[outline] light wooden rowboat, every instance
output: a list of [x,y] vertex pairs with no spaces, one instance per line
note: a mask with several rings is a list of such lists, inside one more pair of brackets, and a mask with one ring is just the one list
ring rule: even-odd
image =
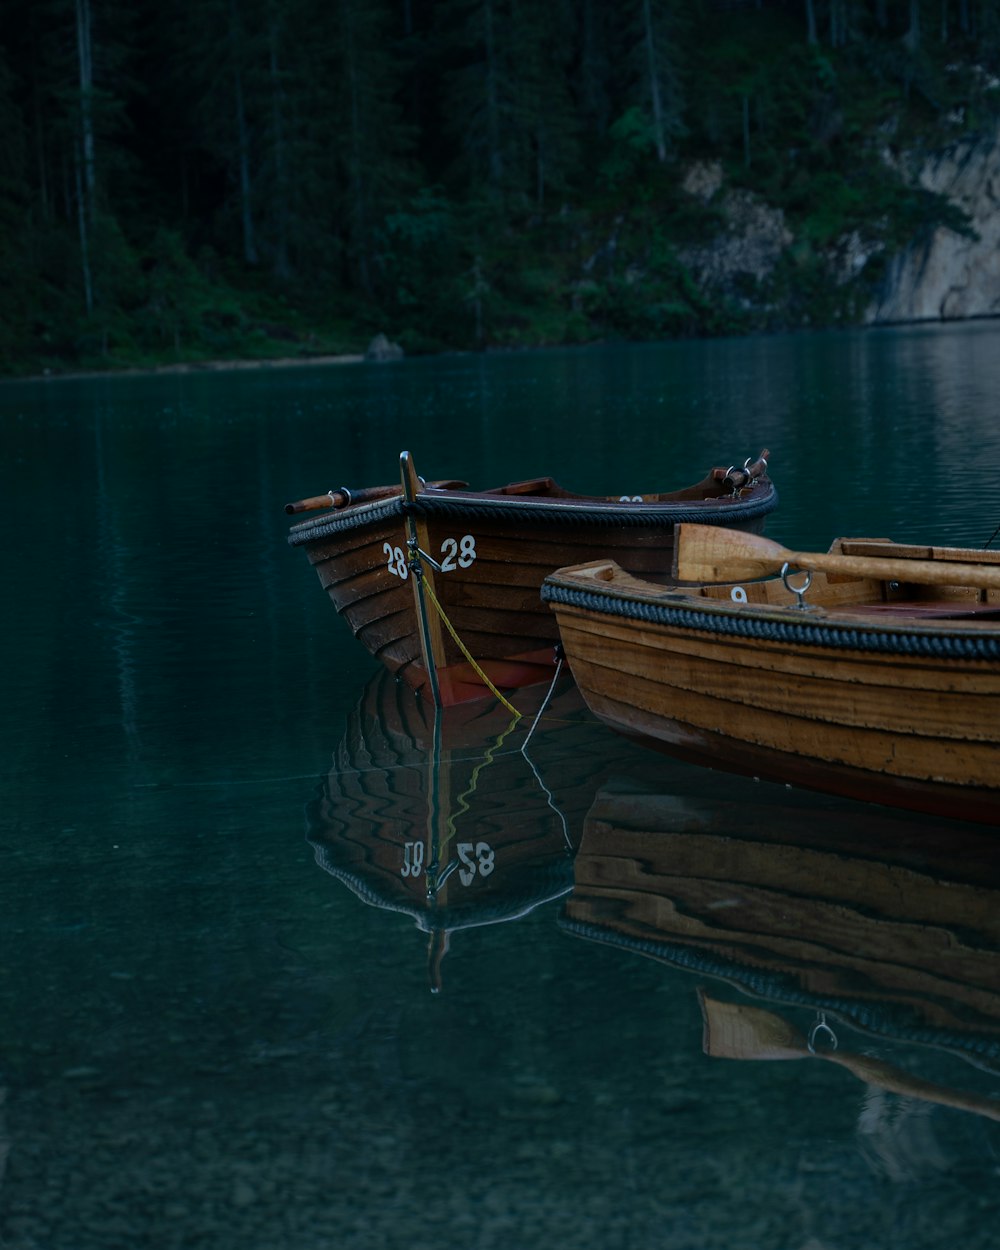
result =
[[[757,536],[680,526],[674,571],[682,582],[711,575],[713,583],[666,589],[630,575],[609,559],[560,570],[545,581],[542,594],[555,612],[568,661],[587,702],[599,717],[623,733],[700,762],[859,798],[1000,825],[1000,565],[995,554],[963,549],[904,547],[880,539],[838,540],[828,553],[791,552]],[[776,571],[787,564],[808,572],[760,581],[735,581]]]
[[551,679],[557,633],[555,622],[538,597],[543,578],[557,567],[608,554],[631,572],[658,582],[670,583],[674,526],[686,520],[758,531],[778,499],[767,473],[767,452],[741,468],[715,469],[694,486],[666,493],[595,498],[571,494],[546,477],[474,492],[459,482],[423,483],[404,451],[400,486],[334,491],[286,506],[290,514],[323,507],[324,513],[293,525],[288,542],[304,550],[331,600],[368,651],[432,702],[446,706],[490,695],[489,684],[507,690]]

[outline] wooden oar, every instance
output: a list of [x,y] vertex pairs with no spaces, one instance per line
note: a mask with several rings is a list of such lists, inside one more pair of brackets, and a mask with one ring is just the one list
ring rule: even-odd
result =
[[745,1004],[736,1004],[714,999],[702,989],[698,993],[704,1023],[703,1050],[712,1057],[746,1060],[788,1060],[814,1058],[825,1060],[845,1068],[866,1084],[902,1095],[1000,1120],[1000,1101],[928,1082],[875,1058],[833,1050],[810,1050],[806,1037],[776,1013]]
[[935,585],[967,586],[982,589],[1000,589],[1000,567],[948,559],[928,560],[884,556],[875,557],[793,551],[761,536],[719,527],[684,523],[675,530],[673,574],[679,581],[697,583],[723,583],[757,579],[779,574],[786,563],[797,569],[826,572],[856,577]]
[[[353,490],[344,488],[284,505],[286,514],[292,515],[305,511],[327,508],[339,508],[402,494],[401,485],[364,488]],[[442,480],[425,484],[432,489],[462,489],[468,486],[467,482],[454,480]]]
[[931,546],[915,544],[899,544],[883,539],[840,539],[841,554],[855,556],[890,557],[896,559],[915,559],[962,562],[972,564],[1000,564],[1000,549],[983,549]]

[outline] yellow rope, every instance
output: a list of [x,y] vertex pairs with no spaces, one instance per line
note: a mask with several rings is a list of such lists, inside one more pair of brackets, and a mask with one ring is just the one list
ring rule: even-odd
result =
[[516,718],[520,719],[522,715],[503,695],[492,682],[470,653],[456,632],[438,600],[428,579],[424,578],[421,585],[426,590],[442,621],[460,650],[474,670],[493,694]]
[[521,714],[516,713],[514,718],[505,730],[498,736],[496,740],[486,751],[483,757],[472,772],[470,784],[464,793],[458,797],[457,802],[460,806],[459,811],[450,814],[447,822],[448,836],[441,845],[446,845],[457,833],[455,822],[459,817],[469,810],[468,800],[477,788],[480,773],[485,767],[493,762],[495,754],[508,736],[514,729]]

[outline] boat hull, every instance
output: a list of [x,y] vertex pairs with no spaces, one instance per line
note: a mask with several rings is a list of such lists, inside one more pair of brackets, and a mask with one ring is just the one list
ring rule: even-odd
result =
[[973,827],[866,808],[854,820],[842,805],[825,809],[821,802],[770,802],[757,795],[705,800],[652,789],[627,792],[600,791],[586,820],[574,868],[574,890],[564,906],[563,927],[583,938],[610,943],[727,984],[763,1001],[830,1011],[841,1020],[873,1036],[953,1050],[976,1062],[1000,1063],[1000,880],[993,838]]
[[676,755],[735,771],[902,807],[1000,824],[1000,628],[978,626],[940,628],[835,624],[822,615],[788,609],[778,612],[699,601],[695,596],[603,589],[599,581],[577,579],[566,569],[547,582],[543,594],[554,609],[567,657],[581,691],[597,716],[621,732]]
[[[325,591],[358,640],[393,673],[425,695],[431,694],[420,620],[424,611],[431,650],[435,653],[440,700],[446,706],[489,694],[482,673],[499,688],[513,688],[551,679],[558,633],[553,616],[539,598],[543,578],[561,566],[609,554],[629,571],[657,582],[669,583],[675,524],[686,519],[759,531],[778,497],[766,477],[740,496],[655,505],[520,498],[484,498],[441,491],[422,492],[411,504],[398,497],[302,522],[291,530],[290,543],[303,548]],[[414,574],[411,539],[419,546],[419,580]]]
[[443,957],[451,936],[460,931],[515,920],[572,888],[572,860],[587,811],[599,785],[637,753],[631,744],[610,734],[594,719],[565,669],[556,685],[516,692],[520,720],[499,702],[482,700],[451,708],[434,708],[384,670],[376,672],[349,715],[329,770],[307,811],[307,835],[318,865],[370,906],[411,916],[418,927],[429,934],[428,969],[433,987],[440,987]]

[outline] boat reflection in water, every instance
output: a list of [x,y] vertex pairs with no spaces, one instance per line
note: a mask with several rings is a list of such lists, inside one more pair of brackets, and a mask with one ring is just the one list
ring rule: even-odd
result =
[[572,861],[593,796],[617,762],[639,750],[597,723],[567,675],[553,686],[519,690],[513,700],[521,718],[495,699],[437,709],[384,671],[369,681],[352,712],[319,794],[307,809],[308,837],[318,863],[369,905],[409,914],[428,935],[428,960],[431,989],[441,988],[441,963],[454,931],[511,920],[569,892],[573,884]]
[[[943,1105],[1000,1121],[1000,1084],[959,1065],[960,1079],[950,1082],[953,1054],[1000,1078],[1000,864],[995,837],[965,825],[924,822],[856,803],[838,808],[806,802],[782,807],[686,799],[655,792],[615,793],[600,792],[587,818],[575,863],[575,884],[559,922],[573,935],[630,949],[717,983],[697,988],[704,1024],[703,1047],[707,1056],[744,1060],[818,1060],[845,1068],[868,1087],[857,1128],[872,1144],[901,1110]],[[742,991],[751,1001],[733,1001],[721,986]],[[970,1079],[987,1089],[965,1092]],[[942,1063],[950,1079],[938,1079]]]

